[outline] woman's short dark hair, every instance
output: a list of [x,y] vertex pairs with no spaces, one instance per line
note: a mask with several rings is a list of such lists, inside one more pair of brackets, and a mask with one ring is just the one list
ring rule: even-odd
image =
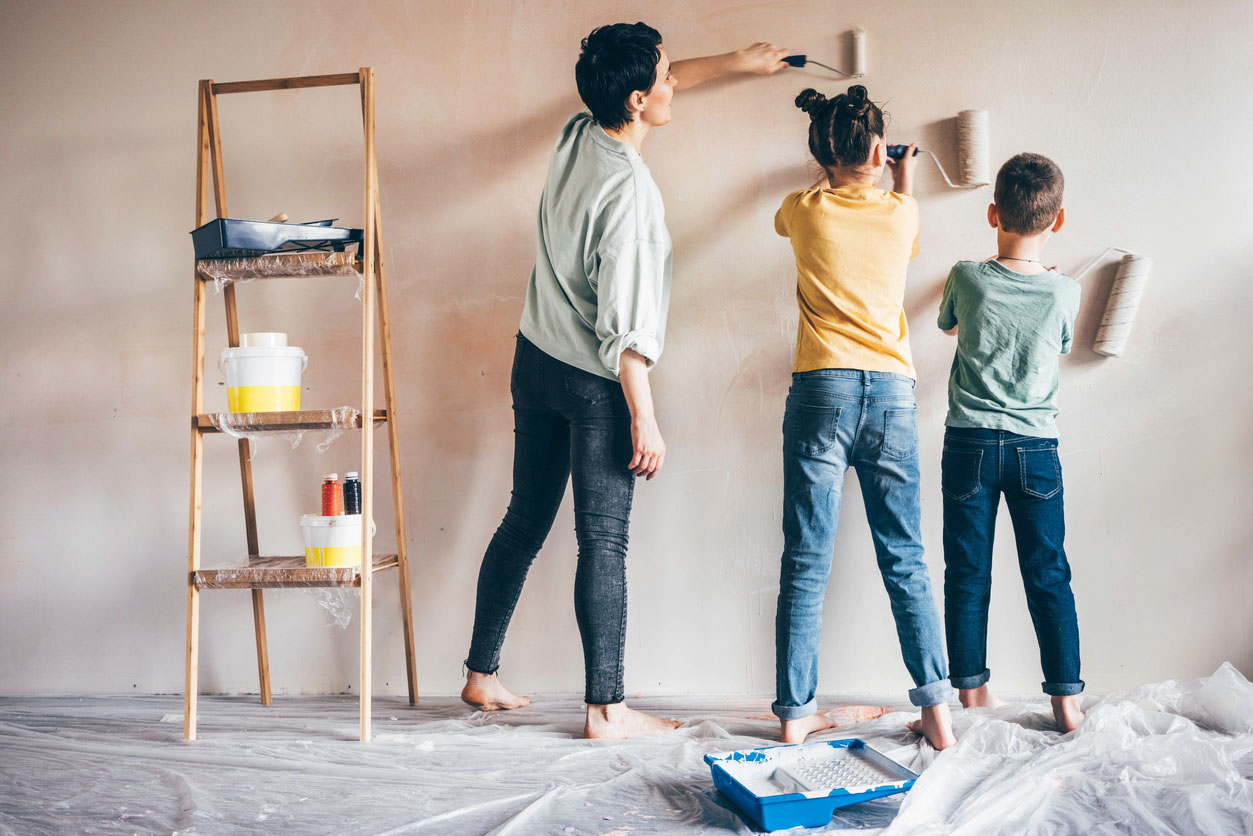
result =
[[1037,153],[1021,153],[1014,156],[1003,165],[998,173],[995,185],[994,199],[997,209],[999,226],[1007,232],[1032,236],[1052,226],[1062,205],[1064,178],[1060,168],[1050,159]]
[[660,59],[661,36],[656,30],[641,22],[633,24],[620,23],[595,28],[582,42],[580,56],[576,65],[576,82],[579,94],[594,118],[603,128],[622,129],[632,120],[626,103],[633,91],[650,91],[656,81],[657,65]]
[[859,165],[866,162],[874,145],[874,138],[884,136],[884,112],[868,98],[866,88],[860,84],[849,87],[847,92],[831,99],[811,88],[803,91],[795,98],[795,105],[810,115],[809,147],[817,162],[827,169],[850,165]]

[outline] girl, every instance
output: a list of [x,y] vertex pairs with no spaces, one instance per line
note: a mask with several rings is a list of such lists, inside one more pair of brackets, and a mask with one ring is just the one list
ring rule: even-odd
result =
[[[808,733],[831,727],[834,721],[816,713],[817,666],[823,601],[830,570],[844,475],[849,466],[856,468],[880,569],[888,593],[905,664],[916,686],[908,695],[922,710],[922,719],[912,726],[940,750],[954,743],[947,701],[952,694],[941,644],[940,624],[920,541],[920,500],[914,379],[903,301],[907,264],[918,251],[919,211],[910,193],[914,161],[912,144],[900,161],[889,160],[884,139],[884,115],[860,84],[831,100],[808,88],[795,101],[810,117],[809,149],[826,174],[826,185],[788,194],[775,218],[776,232],[791,240],[796,260],[800,318],[793,378],[784,413],[784,546],[776,623],[776,713],[784,743],[802,742]],[[876,187],[886,166],[892,167],[893,192]]]

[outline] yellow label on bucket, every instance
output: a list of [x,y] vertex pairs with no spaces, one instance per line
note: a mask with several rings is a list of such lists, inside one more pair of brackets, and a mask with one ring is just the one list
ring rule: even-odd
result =
[[305,547],[306,567],[330,567],[359,566],[361,562],[361,545],[347,546]]
[[249,386],[227,387],[228,410],[235,413],[242,412],[298,411],[300,407],[300,386],[263,385],[261,386]]

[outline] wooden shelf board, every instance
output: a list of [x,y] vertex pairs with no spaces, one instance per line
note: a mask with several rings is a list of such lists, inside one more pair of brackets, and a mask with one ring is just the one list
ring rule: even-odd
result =
[[[245,563],[238,566],[198,570],[191,573],[191,581],[200,589],[252,589],[360,586],[360,573],[357,567],[306,567],[304,556],[253,556]],[[397,554],[377,554],[373,556],[373,571],[385,570],[398,566]]]
[[[232,430],[243,433],[286,432],[335,428],[333,409],[277,412],[197,414],[194,425],[203,433],[216,433],[221,432],[214,423],[215,416],[219,424],[223,423],[223,415]],[[340,429],[361,429],[361,421],[359,415],[348,424],[339,424]],[[375,423],[387,421],[386,409],[375,409],[374,414]]]

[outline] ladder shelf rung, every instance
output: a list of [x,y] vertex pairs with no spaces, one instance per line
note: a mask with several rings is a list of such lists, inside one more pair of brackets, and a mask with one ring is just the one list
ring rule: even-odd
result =
[[[242,565],[196,570],[191,573],[191,581],[198,589],[259,589],[282,588],[359,587],[361,581],[359,567],[352,566],[330,567],[307,567],[303,556],[252,556]],[[397,554],[374,554],[372,562],[374,572],[399,566]]]

